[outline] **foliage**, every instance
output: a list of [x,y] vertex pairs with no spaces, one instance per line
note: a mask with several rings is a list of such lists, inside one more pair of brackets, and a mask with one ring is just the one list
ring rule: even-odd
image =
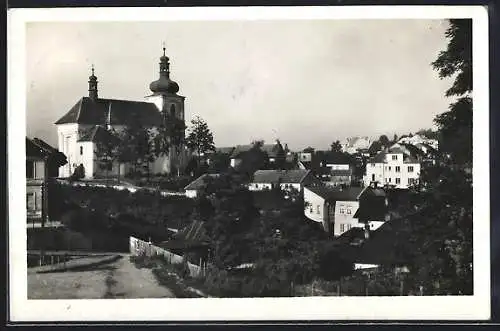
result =
[[85,177],[85,170],[83,164],[80,164],[75,168],[73,173],[70,178],[70,180],[77,180],[81,179]]
[[214,153],[209,156],[210,163],[209,161],[208,171],[212,173],[222,173],[227,172],[230,166],[230,157],[228,154],[220,153]]
[[337,140],[331,144],[331,151],[334,152],[338,152],[338,153],[342,152],[342,146],[339,140]]
[[440,78],[444,78],[455,77],[453,85],[446,92],[446,96],[459,98],[451,103],[448,111],[435,117],[435,122],[439,129],[441,136],[440,149],[445,152],[450,153],[455,162],[461,164],[470,163],[472,156],[472,100],[469,95],[472,91],[473,86],[472,81],[472,19],[452,19],[446,34],[448,41],[447,49],[440,52],[439,56],[432,64],[433,68],[438,71]]
[[186,140],[187,147],[196,152],[197,155],[200,156],[209,152],[215,151],[215,147],[212,133],[208,127],[207,123],[199,117],[197,117],[191,121],[191,126],[189,134]]
[[381,135],[379,138],[378,142],[382,145],[380,146],[388,147],[390,144],[390,142],[387,136],[385,135]]
[[253,145],[251,149],[241,154],[241,163],[238,169],[239,172],[245,175],[249,180],[257,170],[262,169],[266,169],[268,166],[268,159],[267,155],[261,148],[263,144],[263,141],[258,141],[253,143]]

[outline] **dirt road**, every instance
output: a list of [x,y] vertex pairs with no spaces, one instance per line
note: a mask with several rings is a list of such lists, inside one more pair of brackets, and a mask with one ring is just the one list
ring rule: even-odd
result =
[[[138,269],[130,262],[129,255],[123,254],[121,258],[113,262],[96,265],[92,265],[87,268],[84,265],[77,270],[70,270],[62,272],[38,273],[28,273],[28,299],[91,299],[114,298],[171,298],[175,296],[169,289],[158,284],[150,269]],[[98,257],[87,258],[90,263]]]

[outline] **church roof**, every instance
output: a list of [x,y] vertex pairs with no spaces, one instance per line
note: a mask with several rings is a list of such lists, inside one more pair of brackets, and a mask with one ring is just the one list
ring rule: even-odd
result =
[[83,135],[78,141],[79,142],[102,142],[109,141],[118,140],[118,138],[114,136],[108,131],[104,128],[102,126],[96,125],[85,133]]
[[100,98],[93,100],[88,97],[82,97],[67,113],[58,120],[55,124],[63,124],[72,123],[85,124],[102,125],[106,123],[109,113],[110,125],[126,125],[130,123],[138,121],[143,125],[153,126],[161,123],[162,117],[156,106],[152,103],[147,102]]

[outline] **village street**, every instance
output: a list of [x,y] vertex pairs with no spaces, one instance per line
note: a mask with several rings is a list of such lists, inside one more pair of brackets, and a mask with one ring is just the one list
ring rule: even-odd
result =
[[[167,288],[159,285],[150,269],[138,269],[130,261],[128,254],[121,254],[121,258],[108,263],[96,264],[103,257],[92,257],[80,258],[82,267],[77,270],[70,270],[58,272],[42,273],[36,273],[35,268],[28,270],[28,299],[91,299],[114,298],[174,298],[173,293]],[[86,269],[85,265],[93,264]]]

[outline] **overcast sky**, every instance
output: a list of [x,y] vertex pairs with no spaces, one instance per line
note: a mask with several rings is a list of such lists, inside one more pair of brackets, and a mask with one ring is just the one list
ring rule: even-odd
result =
[[445,32],[448,22],[439,20],[302,20],[298,21],[259,21],[128,23],[28,23],[27,31],[27,136],[45,139],[56,147],[56,127],[53,123],[63,115],[83,96],[87,95],[90,66],[94,63],[99,82],[99,96],[107,98],[141,100],[150,93],[149,84],[158,77],[158,65],[163,40],[171,63],[171,78],[180,84],[179,94],[186,96],[186,120],[198,115],[206,120],[214,135],[216,145],[220,147],[248,143],[257,138],[270,142],[278,137],[291,148],[300,149],[310,146],[325,150],[333,140],[362,135],[377,137],[381,134],[402,134],[432,127],[433,116],[447,110],[449,102],[443,94],[452,82],[440,79],[429,65],[446,46]]

